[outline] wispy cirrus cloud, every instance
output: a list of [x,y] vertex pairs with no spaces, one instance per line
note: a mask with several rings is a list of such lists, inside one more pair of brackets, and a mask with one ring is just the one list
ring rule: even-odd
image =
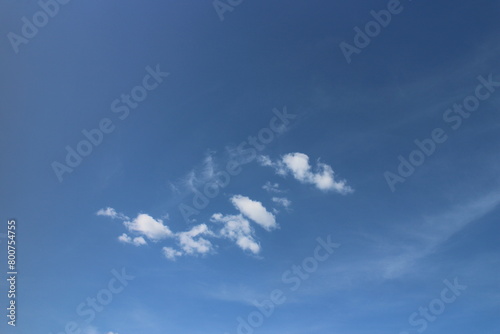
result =
[[[215,160],[215,151],[208,151],[205,156],[202,162],[198,167],[194,168],[187,173],[183,178],[181,182],[181,187],[186,188],[190,191],[196,190],[200,185],[203,185],[214,178],[217,167]],[[181,190],[178,185],[171,183],[171,188],[178,192]]]
[[282,206],[286,209],[289,209],[292,203],[290,200],[284,197],[272,197],[272,201]]
[[365,250],[360,257],[347,259],[342,262],[338,262],[335,267],[329,269],[328,277],[338,277],[334,280],[329,280],[327,284],[330,289],[342,289],[352,285],[352,282],[363,282],[367,280],[380,281],[393,280],[410,275],[414,275],[420,270],[429,270],[429,266],[432,266],[433,260],[431,255],[438,251],[447,241],[500,206],[500,192],[487,194],[483,196],[452,207],[443,212],[425,217],[419,221],[409,222],[376,235],[366,236],[362,243]]
[[269,181],[268,181],[262,186],[262,190],[263,189],[270,193],[284,193],[285,191],[280,189],[280,187],[278,183],[272,183]]

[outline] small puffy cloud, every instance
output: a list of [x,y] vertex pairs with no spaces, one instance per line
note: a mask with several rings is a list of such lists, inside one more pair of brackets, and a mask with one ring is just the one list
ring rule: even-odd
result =
[[132,238],[126,234],[124,232],[122,235],[118,237],[118,240],[123,243],[130,244],[132,244],[136,246],[147,245],[147,243],[143,237],[138,237]]
[[170,247],[163,247],[162,250],[163,253],[166,258],[170,260],[174,260],[178,257],[183,255],[183,253]]
[[260,251],[260,245],[256,243],[254,239],[248,236],[242,236],[238,238],[236,242],[239,247],[244,250],[248,250],[257,255]]
[[274,197],[273,196],[272,201],[282,206],[287,209],[292,205],[291,201],[286,198],[282,197]]
[[240,195],[236,195],[231,198],[232,204],[244,215],[263,227],[265,229],[269,231],[278,227],[278,224],[276,223],[275,216],[271,213],[263,206],[261,202],[252,200],[245,196]]
[[131,232],[137,233],[145,236],[149,239],[153,241],[157,241],[165,238],[173,236],[173,234],[169,228],[162,223],[164,222],[160,219],[156,220],[148,214],[140,214],[133,220],[124,222],[125,227]]
[[273,166],[274,164],[271,159],[267,156],[262,155],[257,158],[258,163],[263,166]]
[[203,254],[207,253],[212,250],[212,246],[211,242],[200,236],[205,235],[212,235],[212,233],[208,228],[206,224],[201,224],[194,227],[189,231],[177,233],[178,240],[181,247],[184,252],[188,254]]
[[253,236],[253,230],[250,225],[250,222],[241,215],[223,215],[219,213],[212,215],[211,222],[216,222],[223,223],[224,227],[221,229],[220,234],[223,237],[231,240],[235,242],[241,249],[250,251],[255,254],[260,253],[260,246],[255,240]]
[[188,255],[205,254],[209,252],[213,249],[212,243],[201,236],[212,236],[213,234],[208,228],[205,224],[194,226],[190,231],[176,233],[175,236],[178,240],[180,247],[179,251],[171,247],[163,247],[162,250],[163,254],[167,259],[175,261],[178,256]]
[[282,161],[288,169],[292,172],[294,177],[298,180],[303,182],[307,182],[311,176],[311,167],[309,164],[309,157],[302,153],[290,153],[283,156]]
[[129,220],[129,217],[126,216],[121,213],[116,212],[116,210],[110,207],[108,207],[104,209],[100,209],[96,214],[99,216],[104,216],[109,217],[113,219]]
[[263,189],[270,193],[283,193],[284,191],[279,188],[279,184],[277,183],[272,183],[268,181],[262,186],[262,190]]
[[348,186],[345,180],[336,180],[333,169],[329,165],[319,162],[318,163],[314,172],[309,162],[309,158],[306,154],[300,153],[288,153],[276,162],[272,162],[268,157],[262,157],[259,160],[263,166],[270,166],[274,168],[277,174],[284,175],[291,173],[293,177],[302,183],[308,184],[312,184],[322,191],[335,191],[341,194],[346,194],[351,193],[355,190]]

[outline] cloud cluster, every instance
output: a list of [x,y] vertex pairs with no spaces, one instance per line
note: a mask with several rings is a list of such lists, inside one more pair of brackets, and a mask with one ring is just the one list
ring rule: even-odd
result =
[[112,208],[108,207],[104,209],[100,209],[96,214],[99,216],[105,216],[114,219],[128,220],[130,218],[120,213],[118,213]]
[[[210,221],[211,225],[199,224],[186,231],[174,232],[160,219],[156,219],[144,212],[132,219],[110,207],[98,210],[96,215],[121,220],[127,231],[117,238],[121,243],[133,245],[137,247],[148,245],[148,241],[155,243],[166,240],[171,240],[172,245],[162,247],[162,253],[168,260],[175,260],[179,257],[187,255],[195,256],[213,253],[215,249],[213,241],[223,239],[233,242],[244,251],[257,255],[262,249],[256,237],[255,226],[269,232],[279,228],[275,215],[280,212],[274,207],[270,212],[261,202],[242,195],[234,195],[228,199],[238,212],[228,214],[216,213],[211,216]],[[290,153],[283,156],[278,160],[273,162],[267,155],[258,157],[259,165],[272,167],[280,176],[291,175],[297,180],[305,184],[311,184],[323,191],[333,191],[343,194],[352,193],[353,189],[347,185],[345,180],[336,180],[332,168],[328,165],[318,161],[314,169],[309,162],[309,157],[302,153]],[[198,186],[215,177],[216,173],[216,167],[213,156],[213,152],[208,152],[200,169],[192,171],[184,181],[189,189],[196,190]],[[289,210],[292,202],[286,197],[273,196],[271,199],[274,204]],[[284,193],[280,188],[278,183],[272,183],[268,181],[262,188],[268,192],[276,195]],[[172,190],[179,191],[175,186]]]
[[163,253],[168,259],[175,260],[175,258],[186,254],[190,255],[205,254],[213,250],[213,244],[202,236],[212,236],[213,234],[205,224],[198,225],[187,231],[175,233],[160,219],[156,219],[147,214],[139,214],[132,220],[123,214],[117,212],[112,208],[100,209],[96,214],[99,216],[105,216],[122,220],[125,227],[130,234],[137,235],[133,238],[126,233],[124,233],[118,237],[119,241],[125,244],[130,244],[136,246],[143,246],[148,245],[146,239],[155,243],[167,239],[175,240],[179,246],[179,250],[169,247],[163,247]]
[[140,214],[132,220],[111,208],[98,210],[97,215],[121,219],[128,232],[137,236],[131,237],[125,232],[117,238],[120,242],[137,246],[143,246],[148,244],[146,239],[156,243],[165,239],[171,239],[176,242],[177,247],[166,246],[162,248],[163,255],[170,260],[186,255],[203,255],[214,251],[214,245],[208,238],[227,239],[234,242],[240,249],[256,254],[260,253],[261,248],[255,237],[255,232],[251,222],[267,231],[279,228],[275,216],[266,209],[262,203],[241,195],[234,195],[229,200],[240,213],[235,215],[226,215],[219,213],[213,214],[209,221],[215,225],[212,231],[207,224],[199,224],[186,231],[174,233],[161,219],[156,219],[147,214]]
[[283,176],[290,174],[298,181],[305,184],[311,184],[320,190],[325,191],[334,191],[341,194],[345,194],[352,193],[354,190],[349,186],[345,180],[335,180],[335,174],[331,166],[318,161],[314,170],[313,169],[309,162],[309,158],[305,153],[295,153],[290,153],[283,156],[278,160],[274,162],[267,156],[260,156],[258,160],[261,165],[274,168],[277,174]]
[[242,250],[247,251],[247,250],[255,254],[259,253],[261,249],[260,245],[255,241],[254,235],[254,231],[250,224],[251,223],[240,214],[238,215],[224,215],[220,213],[212,214],[211,221],[218,223],[223,223],[224,227],[220,231],[221,236],[230,240],[234,241]]

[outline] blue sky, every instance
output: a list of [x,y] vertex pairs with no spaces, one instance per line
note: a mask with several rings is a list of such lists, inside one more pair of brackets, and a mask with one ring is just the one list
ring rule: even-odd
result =
[[[499,165],[500,91],[499,3],[495,1],[330,1],[254,2],[250,1],[190,2],[168,1],[116,2],[81,1],[41,2],[53,15],[43,14],[40,2],[1,0],[0,29],[2,33],[0,150],[2,233],[6,233],[8,219],[17,219],[17,325],[9,327],[3,310],[0,333],[78,333],[82,334],[189,333],[377,334],[382,333],[498,333],[499,271],[498,219],[500,199]],[[366,27],[382,9],[392,19],[371,34],[369,45],[360,47],[356,26],[366,35]],[[7,308],[6,265],[1,264],[0,306]],[[254,305],[255,300],[273,310],[268,317]],[[347,57],[340,46],[343,42],[358,50]],[[87,156],[67,160],[68,148]],[[40,25],[34,33],[29,26],[35,19]],[[95,308],[87,303],[95,297]]]

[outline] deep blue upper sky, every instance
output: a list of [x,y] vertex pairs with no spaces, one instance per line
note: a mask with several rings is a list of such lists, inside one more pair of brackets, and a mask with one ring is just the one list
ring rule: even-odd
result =
[[[220,18],[211,1],[186,2],[176,1],[69,1],[33,36],[16,45],[11,38],[23,39],[23,16],[30,22],[41,7],[36,1],[1,1],[0,20],[1,42],[0,245],[4,250],[7,218],[18,219],[18,326],[7,326],[5,314],[1,313],[0,333],[62,333],[73,320],[82,334],[238,333],[238,320],[258,311],[253,302],[268,299],[275,288],[287,297],[254,332],[286,334],[479,333],[498,334],[499,274],[498,215],[500,211],[499,152],[500,136],[500,30],[498,1],[401,1],[398,15],[347,62],[339,46],[343,41],[355,47],[355,29],[375,20],[369,12],[387,9],[389,1],[244,1],[233,7]],[[69,173],[56,174],[53,163],[66,164],[67,146],[74,150],[85,137],[82,131],[96,129],[108,119],[113,130]],[[290,269],[315,253],[319,239],[342,245],[294,288],[282,278]],[[135,278],[90,320],[76,308],[99,294],[122,268]],[[193,197],[234,161],[242,169],[202,208],[194,208]],[[439,305],[446,282],[468,286],[436,316],[425,317],[420,308]],[[397,169],[418,149],[416,140],[434,147],[428,155],[414,153],[424,161],[405,177]],[[149,75],[145,85],[155,86],[140,103],[127,106],[126,96]],[[0,307],[7,308],[5,250],[0,251]],[[252,148],[251,137],[264,132],[274,137],[262,147]],[[452,110],[464,102],[479,101],[472,112]],[[429,144],[436,128],[445,142]],[[287,127],[276,115],[291,114]],[[186,219],[180,208],[197,210]],[[400,181],[387,182],[387,172]],[[264,130],[277,123],[278,131]],[[150,76],[157,69],[166,75]]]

